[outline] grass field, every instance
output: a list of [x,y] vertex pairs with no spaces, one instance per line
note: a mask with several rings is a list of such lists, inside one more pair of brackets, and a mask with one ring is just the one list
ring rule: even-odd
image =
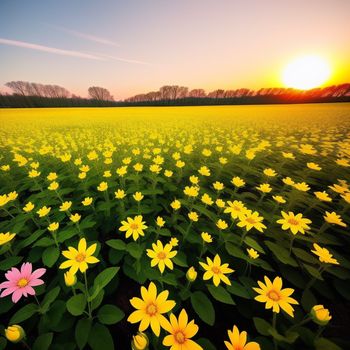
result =
[[6,337],[0,336],[0,348],[63,349],[130,349],[144,350],[148,340],[150,349],[203,350],[302,349],[334,350],[350,348],[348,328],[350,311],[350,104],[187,107],[163,107],[48,109],[0,109],[0,333],[16,338],[22,328],[26,334],[21,345],[7,343]]

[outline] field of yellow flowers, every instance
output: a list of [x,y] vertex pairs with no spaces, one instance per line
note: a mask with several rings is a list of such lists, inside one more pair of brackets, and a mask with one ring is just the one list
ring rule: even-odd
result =
[[349,349],[350,278],[350,109],[348,104],[326,105],[282,106],[159,107],[0,110],[0,349],[67,350],[79,349],[110,350],[114,349],[229,350],[315,349],[320,350]]

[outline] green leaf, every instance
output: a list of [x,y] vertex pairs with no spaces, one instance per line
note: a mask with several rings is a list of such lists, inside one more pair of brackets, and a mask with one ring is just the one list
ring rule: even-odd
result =
[[303,265],[308,272],[309,272],[311,276],[315,277],[316,279],[323,280],[323,278],[319,271],[319,270],[314,267],[304,263]]
[[178,251],[178,252],[174,258],[172,259],[175,264],[182,267],[188,267],[186,256],[184,252]]
[[293,254],[299,258],[300,259],[304,261],[312,264],[316,264],[318,261],[314,256],[300,248],[293,248],[292,250]]
[[207,296],[202,292],[200,291],[195,291],[191,296],[191,303],[194,310],[201,319],[206,323],[212,326],[214,325],[215,319],[215,311],[213,306],[211,302]]
[[265,336],[269,336],[270,335],[269,330],[271,328],[271,324],[266,321],[263,319],[256,317],[254,317],[253,320],[255,327],[260,334]]
[[228,253],[232,256],[246,260],[247,260],[247,257],[243,252],[241,248],[229,242],[225,244],[225,246]]
[[57,239],[59,243],[62,243],[78,234],[78,231],[76,227],[75,226],[71,226],[66,229],[60,232],[58,235]]
[[133,242],[132,242],[127,245],[126,249],[131,256],[136,259],[139,259],[142,255],[144,250],[142,246],[139,246],[137,243]]
[[208,350],[216,350],[216,348],[208,339],[204,338],[201,338],[196,341],[200,346],[202,346],[203,349]]
[[17,324],[22,322],[28,319],[37,312],[38,312],[38,307],[36,304],[32,303],[26,305],[16,312],[12,317],[9,323],[10,324]]
[[117,239],[114,239],[106,241],[106,244],[112,248],[118,250],[126,250],[126,245],[124,241]]
[[107,305],[104,305],[98,310],[97,317],[100,322],[107,325],[114,324],[118,322],[123,319],[125,315],[124,312],[117,307],[113,305],[105,304]]
[[2,337],[0,337],[0,350],[2,350],[6,349],[7,342],[6,338]]
[[14,256],[7,258],[1,261],[0,264],[0,270],[5,271],[16,265],[22,261],[23,257],[19,256]]
[[51,331],[50,333],[46,333],[39,336],[35,341],[32,348],[34,350],[45,350],[49,349],[52,342],[53,337],[53,333]]
[[42,230],[38,230],[31,234],[25,239],[20,242],[19,243],[16,247],[16,250],[21,250],[21,249],[30,245],[37,240],[40,236],[46,232],[46,230],[40,229]]
[[246,299],[251,299],[251,298],[245,287],[240,284],[237,282],[232,282],[231,286],[228,286],[227,289],[230,293]]
[[293,266],[293,267],[297,267],[298,265],[294,258],[291,257],[289,251],[285,248],[278,244],[274,243],[270,241],[266,241],[265,243],[268,247],[271,250],[278,260],[284,264],[287,264]]
[[220,286],[215,287],[214,285],[208,285],[207,287],[210,293],[214,298],[220,302],[231,305],[235,305],[235,303],[232,298],[228,291],[223,287],[219,285]]
[[342,350],[339,346],[329,340],[325,338],[316,338],[314,342],[315,349],[318,350]]
[[86,298],[84,294],[77,294],[79,295],[72,296],[67,302],[66,306],[68,311],[74,316],[78,316],[82,314],[83,314],[84,311],[86,306]]
[[87,319],[80,319],[77,323],[75,330],[75,339],[79,349],[83,349],[86,345],[88,340],[92,324],[91,320]]
[[248,236],[246,236],[244,240],[244,241],[247,245],[251,247],[257,251],[263,254],[265,254],[265,252],[264,250],[259,243],[258,244],[255,240]]
[[114,344],[113,339],[107,327],[101,324],[97,323],[92,327],[88,340],[88,342],[92,349],[93,350],[114,350]]
[[303,307],[306,312],[310,312],[312,307],[315,305],[317,305],[317,300],[313,294],[310,290],[305,290],[302,295],[301,302],[302,307]]
[[105,294],[104,290],[103,289],[99,291],[96,297],[94,297],[91,303],[91,309],[92,311],[98,308],[102,302]]
[[54,300],[55,301],[60,292],[60,288],[61,287],[57,286],[54,288],[46,294],[44,299],[42,303],[41,302],[42,308],[42,310],[45,314],[50,307],[50,306]]
[[59,249],[55,246],[53,247],[49,247],[45,249],[42,256],[42,260],[45,266],[52,267],[55,263],[59,257],[60,253]]
[[115,276],[119,270],[119,267],[111,267],[104,270],[95,278],[93,288],[92,287],[93,292],[89,295],[88,301],[91,301],[95,299],[100,292]]
[[55,244],[54,240],[48,237],[44,237],[42,238],[32,245],[32,247],[47,247],[51,246]]

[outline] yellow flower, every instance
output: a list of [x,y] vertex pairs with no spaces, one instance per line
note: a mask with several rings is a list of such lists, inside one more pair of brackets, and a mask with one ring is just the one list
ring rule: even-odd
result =
[[316,154],[317,152],[312,145],[308,144],[301,144],[299,149],[301,153],[311,155]]
[[81,215],[77,214],[79,213],[74,213],[76,214],[73,214],[69,217],[72,222],[75,223],[79,222],[80,218],[81,220]]
[[308,161],[307,166],[308,168],[313,170],[320,171],[322,169],[317,163],[309,162]]
[[247,150],[245,154],[246,158],[250,160],[254,159],[256,154],[254,150]]
[[201,235],[202,240],[207,243],[212,243],[213,240],[211,235],[210,234],[206,232],[202,232]]
[[194,282],[196,280],[197,276],[197,272],[193,266],[189,268],[186,274],[186,277],[189,282]]
[[48,230],[51,232],[55,231],[59,228],[59,224],[58,222],[54,222],[52,223],[48,226]]
[[98,191],[102,192],[107,190],[108,188],[108,186],[107,182],[101,182],[97,188]]
[[201,197],[201,200],[204,204],[208,205],[212,205],[214,203],[211,197],[206,193]]
[[90,160],[94,160],[98,159],[98,155],[96,151],[94,150],[92,151],[87,154],[88,159]]
[[290,186],[294,186],[295,182],[289,177],[284,178],[282,179],[283,183]]
[[162,169],[158,164],[157,164],[151,164],[149,168],[151,172],[159,174]]
[[283,157],[287,159],[295,159],[295,157],[293,153],[291,152],[282,152]]
[[323,326],[327,325],[332,318],[332,317],[330,314],[328,309],[324,308],[324,306],[322,305],[314,305],[310,313],[310,315],[313,321],[317,324],[321,326]]
[[41,172],[37,172],[39,171],[32,169],[34,170],[30,170],[28,173],[29,178],[35,178],[39,176],[40,176]]
[[170,177],[174,174],[173,173],[171,170],[166,170],[165,169],[164,174],[166,177]]
[[184,192],[184,194],[190,197],[197,197],[198,195],[199,187],[195,186],[186,186],[183,192]]
[[256,189],[264,193],[268,193],[272,191],[272,190],[271,186],[267,183],[263,183],[265,184],[261,184],[258,186],[256,186]]
[[23,208],[23,211],[28,212],[32,211],[34,208],[34,204],[32,202],[28,202]]
[[71,154],[65,153],[65,154],[60,156],[60,158],[62,162],[66,162],[70,161],[71,157]]
[[74,165],[78,166],[82,164],[82,159],[80,158],[78,158],[74,160]]
[[320,247],[318,244],[314,243],[313,246],[315,250],[312,250],[310,251],[319,257],[319,261],[321,262],[338,265],[339,263],[328,250],[328,249]]
[[334,162],[337,162],[335,163],[341,166],[348,167],[350,167],[349,159],[341,158],[343,159],[338,159]]
[[139,163],[136,163],[133,167],[135,171],[140,172],[143,170],[143,164]]
[[216,222],[216,226],[221,230],[225,230],[228,226],[227,222],[224,220],[220,219]]
[[169,243],[164,246],[160,240],[159,239],[156,243],[152,243],[152,246],[153,250],[151,249],[147,249],[147,256],[151,258],[151,266],[153,267],[157,265],[161,273],[163,273],[166,265],[169,269],[173,270],[173,264],[171,260],[177,253],[177,251],[172,251],[173,246]]
[[16,233],[12,233],[9,232],[5,233],[0,233],[0,246],[1,246],[11,241],[16,235]]
[[247,211],[247,209],[241,201],[238,201],[236,200],[232,202],[231,201],[227,201],[227,203],[228,207],[224,210],[224,213],[230,213],[233,220],[234,219],[235,219],[243,217]]
[[247,248],[247,249],[248,254],[251,259],[257,259],[259,256],[258,252],[252,248],[248,248],[250,249]]
[[144,350],[148,349],[149,342],[148,338],[146,334],[142,332],[138,332],[133,338],[131,344],[131,350]]
[[192,210],[189,214],[188,212],[188,218],[192,221],[197,222],[199,217],[197,213],[193,211]]
[[239,177],[233,177],[231,181],[232,184],[237,187],[241,187],[245,185],[245,181]]
[[165,222],[165,221],[162,217],[158,216],[156,220],[157,227],[158,225],[160,228],[164,226]]
[[216,204],[218,208],[223,208],[225,207],[225,203],[222,199],[218,198],[215,202],[215,204]]
[[49,214],[50,210],[51,212],[51,207],[48,207],[44,206],[38,210],[37,213],[41,219],[41,217],[44,217]]
[[246,231],[250,231],[253,227],[254,228],[260,232],[264,232],[262,231],[267,228],[266,227],[262,222],[264,219],[257,211],[253,212],[249,209],[244,215],[239,218],[239,223],[238,221],[237,226],[242,228],[245,227]]
[[310,189],[309,185],[304,182],[300,182],[302,183],[296,183],[294,184],[294,188],[295,188],[300,191],[305,192],[307,192],[309,189],[310,191]]
[[72,205],[72,202],[70,201],[65,201],[65,203],[64,201],[60,207],[59,206],[59,211],[66,211],[70,209]]
[[133,196],[134,200],[138,202],[142,200],[144,197],[141,192],[135,192],[135,194],[133,194]]
[[213,186],[215,190],[220,191],[224,189],[224,184],[218,181],[217,181],[213,183]]
[[59,186],[58,182],[54,181],[53,182],[52,181],[48,187],[49,190],[57,190],[57,189]]
[[81,202],[84,206],[88,206],[92,204],[93,198],[91,197],[85,197],[83,201]]
[[234,270],[230,269],[228,264],[226,263],[222,265],[221,264],[221,260],[220,255],[216,254],[213,261],[208,257],[206,258],[207,262],[207,264],[200,262],[199,263],[206,271],[203,276],[203,280],[209,280],[211,277],[215,286],[219,285],[221,280],[222,281],[227,285],[231,285],[231,283],[227,276],[224,275],[230,273],[234,272]]
[[17,199],[18,195],[19,194],[15,191],[9,193],[8,192],[7,197],[9,201],[13,201],[13,200]]
[[326,211],[326,215],[323,216],[326,222],[330,223],[331,224],[335,224],[343,227],[347,227],[347,224],[343,222],[341,216],[336,214],[335,212],[331,212]]
[[260,288],[253,288],[259,295],[254,298],[259,302],[266,303],[265,308],[268,309],[272,308],[272,312],[279,313],[281,308],[283,310],[292,317],[294,317],[294,309],[290,304],[299,304],[296,300],[290,297],[295,290],[291,288],[282,289],[282,277],[275,277],[273,282],[266,276],[264,276],[265,284],[260,281],[257,282]]
[[278,203],[282,204],[286,203],[286,201],[282,196],[276,195],[271,197]]
[[131,323],[136,323],[140,322],[139,331],[143,332],[150,326],[155,335],[158,337],[160,333],[160,328],[163,328],[166,323],[166,318],[162,315],[172,310],[176,306],[175,301],[171,300],[167,300],[170,291],[166,290],[162,291],[158,296],[157,293],[157,289],[156,285],[151,281],[147,290],[143,285],[141,288],[141,293],[142,299],[137,297],[133,297],[130,301],[131,305],[136,309],[128,318],[127,321]]
[[204,166],[202,166],[198,171],[201,175],[206,176],[210,176],[210,169],[208,167]]
[[324,192],[317,191],[319,192],[314,192],[314,196],[315,195],[317,199],[322,200],[320,201],[331,202],[332,200],[332,199],[327,192],[323,191]]
[[7,165],[2,165],[1,168],[2,171],[9,171],[10,169],[10,165],[6,164]]
[[197,185],[199,182],[199,178],[197,176],[193,175],[189,177],[189,179],[192,184]]
[[85,238],[81,238],[78,244],[78,250],[73,247],[69,246],[68,249],[62,252],[62,255],[68,259],[59,266],[60,269],[65,269],[69,268],[69,272],[74,275],[75,275],[78,269],[83,273],[88,269],[88,264],[94,264],[100,261],[95,257],[93,255],[96,249],[97,245],[96,243],[92,244],[89,248],[87,245]]
[[291,232],[295,235],[299,232],[303,233],[304,235],[306,229],[307,230],[311,228],[307,225],[311,223],[313,223],[308,219],[303,217],[301,213],[298,213],[296,216],[291,210],[288,214],[283,211],[281,211],[282,217],[284,218],[277,220],[277,224],[278,223],[282,225],[282,230],[286,230],[290,229]]
[[178,242],[179,242],[177,238],[176,237],[172,237],[169,242],[170,245],[174,247],[178,246]]
[[220,164],[224,164],[222,165],[227,164],[228,161],[227,158],[223,157],[220,157],[219,160]]
[[26,335],[22,327],[18,325],[14,325],[7,327],[5,330],[5,336],[7,340],[13,343],[17,343],[21,341]]
[[115,192],[114,192],[116,200],[117,199],[123,199],[126,195],[126,194],[124,190],[119,189]]
[[181,202],[179,200],[175,200],[170,204],[173,209],[176,210],[180,209],[181,207]]
[[246,342],[247,340],[247,332],[243,331],[244,332],[239,332],[239,330],[234,324],[232,331],[228,330],[229,341],[224,342],[226,346],[227,350],[259,350],[261,349],[259,344],[255,342]]
[[127,166],[123,166],[119,167],[116,171],[117,174],[121,177],[122,177],[127,174]]
[[177,160],[176,164],[174,165],[179,168],[183,168],[185,166],[185,162],[181,160]]
[[206,149],[203,149],[202,154],[207,157],[209,157],[212,153],[212,151],[208,149],[204,148]]
[[271,177],[275,177],[277,175],[276,171],[270,168],[267,168],[263,170],[263,173],[267,176]]
[[180,313],[178,318],[178,320],[174,314],[170,314],[170,322],[166,321],[163,327],[170,334],[166,336],[163,340],[163,345],[171,347],[171,350],[186,350],[184,349],[193,350],[203,350],[203,348],[191,339],[197,333],[199,328],[194,322],[195,321],[188,322],[188,316],[184,308]]
[[54,172],[50,172],[48,176],[47,175],[47,179],[50,181],[53,181],[57,179],[58,177],[56,173]]
[[333,184],[332,186],[327,186],[335,192],[340,194],[344,194],[344,193],[348,192],[348,187],[344,185]]
[[350,204],[350,192],[345,192],[347,193],[341,194],[341,196],[346,202]]
[[65,283],[67,287],[72,287],[77,283],[77,279],[75,274],[73,274],[69,271],[68,271],[64,273],[64,277]]
[[86,177],[86,172],[81,172],[78,174],[78,178],[81,179],[85,179]]
[[127,218],[127,221],[123,221],[121,222],[122,226],[118,229],[121,230],[119,231],[126,232],[126,238],[128,238],[132,236],[135,242],[139,237],[140,236],[144,236],[144,234],[143,230],[148,228],[145,224],[145,221],[142,221],[143,217],[140,215],[134,217],[134,220],[130,217]]
[[112,176],[112,175],[110,170],[106,170],[105,172],[104,170],[103,177],[108,178]]
[[90,168],[89,165],[83,165],[78,169],[82,172],[87,173],[89,170],[90,172]]

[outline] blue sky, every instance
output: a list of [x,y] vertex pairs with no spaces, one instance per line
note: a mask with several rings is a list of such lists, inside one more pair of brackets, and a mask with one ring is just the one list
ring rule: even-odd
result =
[[79,95],[86,96],[88,87],[92,85],[107,87],[118,100],[137,93],[155,90],[165,84],[179,84],[195,88],[203,88],[209,91],[218,88],[226,89],[244,87],[253,88],[279,86],[282,68],[293,58],[303,54],[317,54],[330,60],[335,68],[332,83],[350,81],[348,64],[350,56],[350,27],[349,23],[350,1],[344,0],[275,1],[195,0],[127,0],[123,1],[89,0],[34,1],[0,0],[0,91],[7,81],[20,80],[58,84]]

